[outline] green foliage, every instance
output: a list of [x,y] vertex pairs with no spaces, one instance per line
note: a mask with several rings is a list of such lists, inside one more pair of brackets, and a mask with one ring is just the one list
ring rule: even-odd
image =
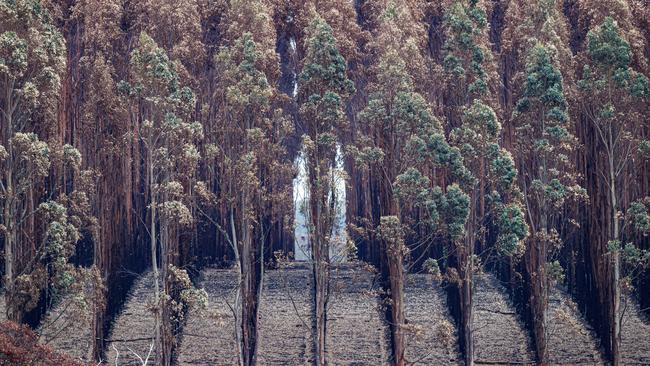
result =
[[428,177],[422,175],[420,171],[413,167],[408,167],[405,172],[397,176],[393,185],[395,197],[406,204],[413,201],[418,202],[427,196],[430,181]]
[[257,49],[257,45],[250,32],[246,32],[240,38],[236,40],[234,46],[230,47],[223,47],[220,51],[215,60],[223,71],[222,79],[222,83],[226,85],[226,95],[228,106],[236,111],[235,112],[251,108],[256,111],[262,110],[268,108],[273,91],[268,82],[266,75],[262,70],[263,53]]
[[487,16],[484,9],[478,5],[476,1],[468,1],[468,2],[456,0],[445,14],[444,23],[447,35],[444,46],[445,54],[443,66],[458,90],[462,94],[467,93],[474,97],[484,96],[488,90],[488,76],[484,68],[484,63],[486,59],[486,52],[480,42],[487,25]]
[[[481,159],[486,157],[494,149],[490,146],[496,144],[501,130],[501,126],[493,109],[480,100],[476,99],[469,108],[466,109],[463,115],[461,126],[451,131],[450,138],[459,149],[464,159],[470,164],[476,164]],[[474,171],[475,176],[478,171]]]
[[47,224],[45,235],[45,240],[46,244],[43,256],[52,266],[55,276],[54,276],[57,286],[61,288],[68,288],[72,283],[73,276],[68,272],[73,268],[68,264],[68,260],[74,253],[75,245],[80,238],[79,225],[74,223],[78,218],[69,216],[67,208],[54,200],[39,204],[39,211],[43,219]]
[[501,254],[509,256],[514,256],[522,252],[523,248],[523,241],[528,235],[528,226],[525,219],[523,207],[517,203],[511,203],[504,205],[498,205],[496,211],[497,215],[496,224],[499,230],[496,244],[498,249]]
[[382,216],[380,219],[380,224],[377,230],[380,238],[387,243],[388,252],[387,255],[399,258],[404,258],[408,256],[409,251],[404,241],[404,231],[400,219],[396,216]]
[[546,266],[547,270],[547,275],[549,280],[556,283],[562,283],[565,278],[565,272],[559,261],[555,260],[551,262],[547,262]]
[[424,272],[433,276],[434,280],[440,281],[442,278],[442,274],[437,260],[432,258],[427,258],[422,265],[422,268]]
[[345,60],[339,51],[332,29],[325,20],[317,16],[310,24],[307,31],[306,52],[303,69],[299,76],[298,98],[300,105],[300,114],[306,126],[306,131],[313,148],[307,149],[308,170],[318,171],[318,185],[323,188],[325,192],[329,190],[326,176],[333,167],[333,158],[335,154],[337,138],[347,124],[347,119],[344,112],[344,102],[354,91],[354,83],[347,78],[347,70]]
[[0,5],[0,19],[4,19],[0,29],[0,71],[0,75],[6,75],[11,79],[18,81],[17,89],[23,92],[30,88],[50,96],[48,93],[58,89],[65,62],[65,43],[61,34],[53,25],[48,13],[37,0],[1,0]]
[[440,197],[441,201],[438,205],[439,209],[444,215],[448,233],[452,240],[457,240],[466,234],[465,229],[465,225],[469,217],[470,211],[470,197],[458,185],[454,184],[447,187],[447,191],[444,197]]
[[[570,131],[570,123],[567,103],[564,92],[564,81],[561,73],[556,65],[556,51],[554,47],[537,42],[528,52],[524,74],[524,85],[512,116],[516,126],[517,138],[516,147],[524,162],[531,165],[523,165],[527,172],[520,177],[521,186],[527,189],[524,193],[528,206],[534,209],[528,215],[531,225],[536,229],[531,244],[538,240],[548,242],[547,251],[544,255],[545,262],[554,255],[549,248],[556,246],[558,250],[562,245],[562,239],[547,233],[556,233],[554,217],[558,217],[567,198],[571,197],[579,199],[583,198],[582,190],[576,183],[577,171],[569,159],[578,141]],[[558,261],[550,261],[547,274],[551,280],[560,280],[564,277]],[[525,225],[526,220],[522,217],[518,219]]]
[[[512,256],[521,252],[522,240],[528,236],[528,227],[526,223],[523,207],[520,203],[520,193],[515,184],[515,179],[518,173],[512,155],[507,151],[499,146],[501,126],[493,109],[478,99],[474,99],[471,105],[465,109],[460,126],[452,130],[450,138],[459,149],[464,160],[474,179],[467,182],[466,191],[475,193],[469,201],[471,206],[469,213],[483,222],[484,217],[479,217],[479,200],[482,195],[487,195],[488,209],[493,212],[494,224],[498,230],[496,244],[499,253],[508,256]],[[478,229],[473,232],[463,232],[474,240]],[[485,191],[481,191],[479,182],[483,183]]]
[[[469,181],[474,179],[465,166],[460,150],[449,145],[439,122],[434,116],[423,96],[416,92],[413,80],[407,69],[407,65],[393,43],[385,44],[376,69],[377,80],[370,85],[371,94],[367,106],[359,114],[359,124],[366,135],[358,141],[358,147],[353,148],[356,157],[365,158],[362,162],[378,176],[392,184],[391,190],[401,210],[404,224],[414,219],[410,217],[413,209],[421,210],[417,220],[431,229],[448,230],[453,239],[459,235],[467,217],[468,208],[463,206],[464,194],[457,185],[450,186],[451,191],[444,194],[441,188],[432,184],[437,177],[429,175],[432,168],[450,172],[453,180]],[[362,151],[372,152],[383,159],[371,161],[367,156],[360,156]]]
[[[647,268],[650,264],[650,251],[640,249],[631,243],[627,243],[624,247],[622,251],[622,259],[629,265],[634,267]],[[636,268],[637,270],[640,268]]]
[[175,115],[187,116],[192,112],[196,102],[195,93],[188,87],[182,87],[175,63],[170,60],[165,50],[159,47],[149,35],[144,32],[140,34],[138,47],[132,52],[130,62],[132,69],[132,80],[130,84],[124,81],[119,82],[118,89],[126,96],[132,98],[138,98],[150,104],[155,113],[165,116],[165,121],[174,121]]
[[344,122],[344,116],[342,102],[342,98],[346,98],[354,92],[354,83],[346,77],[346,61],[338,50],[332,29],[323,18],[318,17],[313,20],[308,29],[308,37],[306,43],[307,52],[305,58],[303,69],[299,77],[299,100],[301,100],[301,113],[318,118],[313,123],[318,127],[342,126]]
[[508,191],[512,188],[518,173],[512,155],[506,149],[500,149],[497,144],[490,145],[491,150],[490,157],[490,172],[495,178],[495,185],[498,190],[503,191]]
[[605,71],[626,69],[630,64],[632,55],[629,43],[622,38],[616,21],[611,17],[606,17],[601,25],[594,30],[590,31],[587,36],[588,40],[588,52],[593,62]]
[[14,134],[10,141],[10,145],[12,153],[16,157],[14,174],[20,175],[19,187],[34,184],[34,179],[43,177],[48,174],[51,162],[50,155],[50,148],[48,144],[40,140],[36,134],[32,133],[19,133]]
[[26,70],[28,65],[27,58],[27,53],[28,49],[27,42],[19,37],[15,32],[5,32],[0,35],[0,49],[2,49],[2,56],[0,59],[0,72],[16,77],[21,77]]
[[549,50],[541,44],[536,44],[530,51],[526,61],[526,76],[521,98],[517,103],[515,115],[527,112],[537,106],[542,107],[546,113],[545,117],[554,122],[557,126],[563,126],[568,121],[568,117],[566,109],[567,105],[563,92],[563,79],[561,73],[554,65]]
[[627,215],[628,219],[635,231],[645,236],[650,235],[650,214],[648,208],[650,205],[650,198],[646,197],[644,200],[639,200],[631,203],[627,211]]
[[623,290],[630,292],[634,290],[634,283],[638,276],[648,269],[650,266],[650,251],[645,249],[641,249],[632,243],[626,243],[624,247],[620,251],[620,255],[624,270],[620,280],[620,284]]
[[[588,33],[588,53],[591,63],[584,66],[582,79],[577,84],[583,92],[601,92],[607,90],[611,93],[612,86],[626,90],[628,94],[636,98],[645,98],[649,97],[648,88],[648,81],[646,76],[631,70],[632,52],[629,44],[622,36],[618,25],[612,17],[606,17],[600,25]],[[606,103],[600,110],[601,115],[606,118],[614,113],[614,106],[610,103]]]
[[179,293],[178,299],[168,298],[171,312],[170,319],[178,325],[184,320],[184,316],[188,309],[205,310],[208,304],[208,295],[205,289],[196,289],[192,283],[186,270],[170,265],[169,268],[170,288],[173,293]]

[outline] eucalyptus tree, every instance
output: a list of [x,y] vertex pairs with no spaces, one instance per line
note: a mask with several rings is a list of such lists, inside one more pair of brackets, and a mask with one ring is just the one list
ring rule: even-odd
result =
[[589,59],[582,69],[582,78],[578,83],[581,105],[581,111],[593,134],[597,159],[595,176],[606,188],[603,193],[606,198],[605,202],[600,201],[596,202],[606,213],[603,218],[601,242],[593,245],[594,269],[598,278],[598,296],[603,312],[603,318],[607,319],[609,340],[607,347],[614,364],[618,365],[621,361],[621,330],[622,312],[620,304],[622,275],[621,270],[621,252],[623,245],[622,219],[624,215],[623,199],[625,192],[623,179],[634,160],[639,147],[643,145],[639,138],[642,127],[642,117],[639,113],[639,107],[649,97],[647,77],[631,69],[632,53],[630,45],[623,36],[616,21],[610,17],[606,17],[602,23],[589,32],[586,54]]
[[239,287],[235,306],[236,332],[240,364],[250,365],[255,363],[257,348],[257,321],[262,292],[267,235],[273,223],[284,218],[280,215],[274,217],[270,211],[288,199],[288,191],[278,186],[291,171],[283,144],[291,128],[280,112],[273,110],[272,104],[277,91],[271,83],[274,74],[267,75],[265,66],[270,65],[277,69],[278,63],[277,58],[268,60],[268,48],[263,39],[259,45],[251,32],[244,32],[231,46],[222,48],[216,59],[222,73],[221,82],[223,93],[225,112],[221,125],[226,135],[221,146],[209,145],[213,153],[209,158],[222,171],[220,187],[227,202],[229,227],[222,232],[233,250],[239,281]]
[[556,66],[557,60],[551,48],[538,43],[528,52],[523,88],[513,116],[516,128],[516,148],[520,170],[519,182],[524,194],[524,200],[527,211],[527,219],[531,233],[526,254],[526,267],[530,277],[530,297],[537,351],[540,363],[547,364],[548,310],[548,286],[553,278],[549,278],[550,266],[561,268],[556,260],[563,241],[560,235],[560,221],[561,211],[568,199],[584,196],[584,190],[576,184],[578,177],[575,167],[571,158],[578,140],[572,135],[568,111],[568,105],[564,95],[562,75]]
[[[523,270],[522,285],[528,296],[530,320],[532,324],[538,360],[542,364],[548,364],[547,339],[549,335],[548,292],[553,283],[564,279],[564,273],[561,263],[566,263],[571,271],[570,285],[573,281],[576,264],[577,245],[570,241],[570,247],[565,248],[565,239],[579,227],[577,221],[571,218],[578,203],[585,199],[584,190],[576,184],[581,180],[575,165],[578,142],[573,133],[575,126],[569,118],[569,104],[575,94],[572,80],[574,73],[574,58],[569,45],[569,33],[562,2],[553,0],[516,1],[509,6],[506,13],[506,26],[503,33],[504,103],[504,137],[515,154],[517,165],[520,171],[518,182],[523,193],[531,235],[528,239],[522,266]],[[570,253],[566,261],[559,259],[559,252]]]
[[[457,201],[458,205],[447,206],[447,193],[465,195],[457,186],[439,187],[443,174],[448,174],[446,185],[469,177],[469,172],[465,169],[458,149],[450,147],[446,140],[441,124],[433,115],[426,101],[416,90],[413,72],[417,75],[424,62],[416,47],[417,41],[412,34],[402,31],[398,26],[398,22],[409,17],[408,10],[404,5],[390,2],[379,19],[378,37],[371,45],[377,52],[378,62],[372,69],[373,80],[368,86],[369,96],[368,104],[358,115],[359,130],[355,145],[348,147],[348,153],[354,158],[356,167],[370,178],[370,188],[375,187],[373,202],[375,215],[369,219],[371,224],[363,229],[370,240],[379,248],[381,273],[388,293],[388,303],[392,336],[393,358],[396,364],[403,365],[408,361],[405,351],[406,322],[404,310],[404,263],[409,257],[408,243],[416,241],[426,242],[431,235],[423,233],[438,233],[444,231],[450,218],[444,212],[462,211],[463,200]],[[459,215],[452,219],[464,224],[467,216]],[[404,55],[409,55],[409,64],[404,59]]]
[[329,299],[330,241],[336,215],[335,162],[336,152],[340,134],[347,126],[347,121],[344,111],[344,103],[354,90],[354,84],[346,77],[346,63],[339,51],[332,29],[320,16],[316,15],[307,29],[306,50],[303,69],[299,76],[298,98],[300,119],[304,128],[303,143],[307,172],[309,202],[307,211],[314,281],[314,305],[315,313],[314,342],[317,364],[322,365],[326,364],[325,354],[327,309]]
[[[443,173],[448,172],[448,182],[469,178],[469,173],[464,167],[459,150],[449,146],[439,121],[433,116],[425,100],[416,92],[413,80],[407,71],[406,63],[395,49],[396,44],[384,44],[377,69],[377,80],[370,85],[371,93],[367,107],[359,115],[359,124],[365,132],[358,137],[357,144],[348,149],[359,167],[368,171],[378,187],[379,203],[379,219],[369,231],[379,243],[381,250],[381,265],[389,295],[390,320],[393,344],[393,355],[396,365],[406,365],[405,338],[406,320],[404,310],[404,263],[408,258],[407,235],[422,226],[426,227],[425,231],[451,233],[447,228],[458,224],[462,226],[467,218],[466,196],[456,184],[441,188],[438,184]],[[452,199],[453,195],[458,195],[459,200]]]
[[444,53],[443,64],[447,89],[445,96],[445,115],[450,128],[455,128],[460,124],[464,108],[472,103],[477,98],[486,98],[490,86],[491,68],[490,52],[487,42],[487,30],[488,26],[485,5],[477,0],[455,0],[445,12],[443,22],[446,38],[443,48]]
[[[445,97],[446,116],[448,128],[455,129],[460,127],[463,118],[464,110],[474,103],[474,111],[484,110],[494,124],[497,115],[483,103],[476,103],[476,99],[486,94],[488,87],[488,76],[484,68],[487,49],[481,43],[485,38],[487,21],[485,9],[475,0],[467,1],[454,1],[445,12],[443,24],[447,37],[443,47],[444,52],[443,67],[448,88]],[[472,366],[474,349],[472,334],[473,311],[472,290],[472,283],[474,268],[474,247],[480,233],[478,222],[482,218],[485,211],[485,160],[483,155],[471,161],[471,179],[467,180],[464,189],[468,193],[469,216],[463,226],[464,228],[455,241],[454,253],[457,258],[456,284],[458,288],[461,313],[459,325],[461,350],[463,350],[466,364]],[[470,158],[475,155],[472,144],[458,144],[464,158]],[[454,131],[458,136],[460,131],[466,131],[471,135],[473,118],[467,118],[467,127]],[[487,135],[476,133],[476,137],[488,138]],[[457,142],[458,137],[451,135],[452,142]],[[469,117],[480,115],[482,113],[472,113]],[[480,202],[477,206],[477,195]],[[481,247],[485,244],[481,240]],[[492,136],[496,135],[493,130]]]
[[[285,138],[294,130],[282,111],[274,108],[280,102],[277,87],[279,76],[279,59],[276,50],[276,34],[268,8],[263,1],[232,1],[225,15],[224,44],[214,58],[217,87],[211,98],[219,107],[219,113],[208,121],[211,141],[205,145],[206,153],[204,163],[212,179],[197,185],[200,201],[196,208],[217,230],[217,238],[224,241],[232,251],[239,285],[234,306],[235,334],[239,364],[244,365],[256,364],[257,356],[258,314],[264,282],[264,267],[268,259],[266,255],[272,230],[280,224],[291,209],[288,186],[291,180],[292,168],[287,155]],[[219,217],[214,217],[204,208],[219,207]]]
[[141,33],[137,47],[131,54],[130,61],[131,69],[130,82],[120,82],[119,89],[131,104],[131,109],[134,116],[134,139],[144,150],[144,169],[148,196],[150,249],[154,286],[153,310],[155,321],[155,336],[156,364],[166,364],[171,363],[171,336],[168,271],[174,263],[173,259],[178,252],[169,247],[175,242],[172,237],[179,225],[189,225],[193,219],[192,215],[186,204],[187,188],[180,181],[194,172],[200,156],[194,142],[201,139],[203,134],[202,127],[198,122],[185,122],[194,108],[195,96],[190,88],[181,86],[181,82],[174,63],[168,57],[166,52],[157,46],[154,40],[145,33]]
[[[467,364],[473,364],[473,285],[473,274],[477,269],[477,259],[479,254],[474,253],[474,247],[482,234],[491,228],[496,232],[493,250],[499,255],[505,257],[518,257],[523,249],[523,241],[528,234],[528,226],[525,219],[521,193],[516,186],[517,171],[512,155],[498,144],[501,126],[493,109],[476,99],[473,104],[465,110],[460,127],[453,130],[450,135],[451,144],[459,148],[465,164],[474,179],[468,179],[461,186],[469,196],[470,213],[463,230],[462,239],[457,243],[456,252],[459,263],[459,284],[461,308],[461,331],[465,348],[465,359]],[[485,185],[479,184],[479,174],[484,174]],[[486,195],[487,204],[482,206],[482,194]]]
[[[39,137],[54,132],[56,104],[56,97],[60,87],[60,80],[65,68],[65,43],[61,35],[53,26],[49,14],[37,1],[0,1],[0,8],[0,88],[0,168],[1,172],[0,195],[2,210],[0,232],[4,242],[4,284],[7,302],[7,318],[20,322],[24,309],[17,294],[16,281],[23,282],[29,279],[22,273],[32,261],[36,245],[28,242],[28,238],[20,232],[34,232],[34,218],[38,205],[35,201],[39,199],[37,188],[49,172],[52,159],[52,146]],[[66,147],[66,151],[71,154],[74,149]]]
[[512,155],[500,146],[501,125],[494,110],[489,104],[493,102],[489,97],[490,82],[493,71],[487,40],[487,15],[483,4],[476,0],[454,2],[446,13],[443,23],[448,36],[444,46],[445,54],[443,65],[449,85],[446,104],[448,108],[447,116],[451,129],[449,137],[452,144],[460,150],[465,166],[470,172],[472,179],[467,179],[461,186],[469,196],[470,213],[464,227],[463,239],[457,241],[455,251],[458,264],[458,283],[461,312],[460,330],[466,365],[472,365],[474,361],[473,322],[473,274],[476,269],[475,245],[482,251],[487,249],[487,230],[495,230],[496,238],[493,247],[498,254],[508,257],[513,257],[521,252],[522,240],[527,236],[528,230],[521,201],[521,192],[514,186],[517,173]]

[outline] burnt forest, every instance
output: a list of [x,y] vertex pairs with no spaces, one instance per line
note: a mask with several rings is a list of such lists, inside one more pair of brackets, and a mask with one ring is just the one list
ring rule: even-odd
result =
[[650,365],[650,0],[0,0],[0,366],[45,366],[464,365]]

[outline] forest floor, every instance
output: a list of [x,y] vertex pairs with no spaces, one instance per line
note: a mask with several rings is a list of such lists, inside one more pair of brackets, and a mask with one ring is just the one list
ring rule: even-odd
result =
[[258,358],[261,365],[308,365],[313,358],[312,348],[310,343],[312,318],[311,317],[311,271],[308,265],[303,263],[290,263],[277,270],[269,270],[265,272],[264,286],[259,313],[259,333]]
[[6,310],[5,297],[3,293],[0,293],[0,321],[2,321],[6,320]]
[[52,308],[44,318],[37,330],[40,335],[39,342],[50,346],[57,350],[62,351],[72,358],[88,362],[92,361],[92,347],[93,347],[91,330],[92,324],[92,312],[81,304],[77,303],[69,296],[62,299]]
[[405,284],[406,315],[408,326],[406,352],[406,358],[409,365],[435,365],[458,364],[460,359],[458,344],[457,331],[447,307],[446,295],[443,289],[434,282],[431,275],[425,274],[409,274]]
[[222,269],[206,268],[201,272],[198,287],[205,289],[208,295],[208,309],[191,309],[186,316],[186,322],[183,328],[182,336],[177,352],[177,365],[235,365],[239,362],[235,332],[235,324],[233,311],[238,283],[237,273],[231,269]]
[[650,319],[643,314],[639,306],[638,302],[631,298],[627,298],[627,300],[622,301],[621,308],[625,310],[621,326],[622,340],[621,350],[622,358],[622,363],[626,365],[650,365]]
[[515,307],[509,299],[507,292],[496,277],[491,274],[486,273],[475,276],[474,301],[474,319],[473,326],[474,330],[475,356],[476,364],[500,364],[504,365],[513,364],[534,364],[534,358],[528,333],[524,327],[523,323],[516,314]]
[[[384,365],[390,362],[389,330],[383,314],[375,273],[361,263],[336,265],[332,270],[332,295],[328,309],[328,330],[327,351],[331,365]],[[311,269],[307,263],[292,263],[266,272],[259,317],[258,363],[262,365],[307,365],[313,361],[311,325]],[[177,350],[176,364],[197,366],[237,364],[233,312],[237,282],[236,273],[232,270],[208,268],[201,272],[198,285],[208,292],[209,304],[206,310],[193,309],[187,314]],[[458,336],[447,307],[444,290],[425,274],[409,274],[405,283],[407,331],[406,357],[410,365],[459,364],[462,360],[458,347]],[[475,305],[474,328],[476,364],[503,364],[534,365],[534,358],[528,333],[518,316],[504,286],[492,275],[488,273],[475,276]],[[107,349],[107,364],[125,366],[143,364],[137,357],[146,358],[151,346],[154,322],[151,306],[153,287],[151,272],[145,272],[134,282],[121,313],[115,318]],[[553,287],[550,292],[549,358],[552,365],[604,365],[597,339],[570,297],[562,288]],[[89,320],[64,299],[45,318],[39,329],[40,341],[77,359],[86,359],[90,347]],[[622,355],[624,365],[650,365],[650,322],[632,298],[622,304],[625,309],[622,327]],[[0,295],[0,320],[4,315],[4,297]],[[148,359],[151,365],[155,357],[154,349]]]
[[380,310],[380,301],[375,274],[363,264],[354,263],[335,265],[331,273],[332,278],[331,293],[327,315],[327,350],[329,362],[335,365],[384,365],[389,364],[390,352],[388,330],[384,316]]
[[592,329],[582,316],[576,304],[564,290],[558,287],[551,287],[549,293],[549,318],[548,341],[547,345],[549,361],[553,365],[604,365],[598,342]]
[[[111,342],[107,342],[107,361],[110,365],[129,366],[139,366],[143,364],[138,357],[145,359],[153,345],[154,314],[151,310],[154,293],[154,283],[152,273],[149,271],[142,274],[134,283],[128,295],[123,309],[114,321],[110,337]],[[148,360],[152,365],[155,358],[155,350],[152,350]]]

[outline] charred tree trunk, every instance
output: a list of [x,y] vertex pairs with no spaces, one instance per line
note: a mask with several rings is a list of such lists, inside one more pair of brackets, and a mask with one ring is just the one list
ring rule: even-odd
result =
[[477,183],[473,190],[471,197],[471,206],[470,215],[465,226],[465,236],[463,240],[456,243],[456,250],[458,258],[458,275],[457,284],[459,295],[458,297],[460,305],[459,314],[459,329],[461,346],[466,366],[474,366],[473,315],[474,317],[473,298],[474,253],[476,243],[479,218],[477,217],[481,202],[481,195],[478,191],[480,184]]
[[387,243],[389,255],[387,256],[388,261],[389,277],[388,281],[391,301],[390,305],[392,340],[394,363],[397,366],[402,366],[406,365],[405,352],[405,340],[404,327],[406,323],[405,312],[404,289],[403,290],[404,280],[404,269],[403,264],[404,258],[402,248],[398,246],[404,243]]
[[473,319],[473,267],[472,263],[473,249],[473,240],[468,236],[465,240],[464,245],[458,248],[459,252],[459,272],[460,276],[458,285],[460,306],[460,330],[462,346],[464,353],[465,364],[468,366],[474,365]]
[[[318,147],[310,158],[316,165],[309,168],[309,201],[310,205],[309,220],[311,227],[309,240],[311,247],[313,280],[313,315],[313,335],[316,364],[320,366],[327,364],[326,346],[327,342],[327,311],[330,294],[330,266],[329,239],[332,227],[333,205],[336,199],[335,188],[327,174],[331,174],[331,170],[334,162],[333,157],[324,157]],[[328,198],[328,193],[331,194],[331,202]]]
[[162,364],[162,353],[163,345],[162,346],[160,299],[161,300],[159,284],[159,272],[157,254],[157,243],[156,220],[157,214],[156,207],[157,203],[155,189],[153,162],[152,152],[150,151],[147,157],[147,163],[149,184],[150,202],[150,228],[149,232],[150,236],[150,249],[152,272],[154,287],[154,348],[156,351],[156,364]]
[[[620,280],[620,250],[615,250],[609,253],[611,257],[611,289],[610,298],[611,316],[610,320],[611,330],[610,329],[612,360],[614,366],[620,365],[621,359],[620,351],[621,343],[621,320],[620,299],[621,295]],[[615,242],[620,240],[620,234],[618,213],[619,207],[617,197],[617,184],[616,167],[614,161],[614,152],[610,150],[608,156],[609,180],[609,194],[611,210],[612,229],[611,240]],[[612,147],[614,143],[610,127],[609,142]]]
[[533,332],[535,339],[536,352],[540,365],[548,365],[547,359],[548,355],[547,348],[547,331],[548,295],[546,269],[546,244],[545,240],[536,238],[531,238],[527,247],[526,260],[526,269],[529,275],[530,282],[529,286],[530,290],[529,298],[531,310],[531,315],[533,326]]
[[4,281],[6,304],[6,318],[15,322],[20,322],[22,317],[19,310],[16,305],[16,301],[14,287],[15,284],[14,279],[14,248],[17,236],[17,229],[13,218],[15,213],[13,197],[9,196],[9,192],[13,192],[12,181],[12,174],[11,169],[7,169],[5,176],[7,194],[9,197],[5,198],[4,207],[4,218],[3,223],[5,227],[4,244],[4,257],[5,275]]

